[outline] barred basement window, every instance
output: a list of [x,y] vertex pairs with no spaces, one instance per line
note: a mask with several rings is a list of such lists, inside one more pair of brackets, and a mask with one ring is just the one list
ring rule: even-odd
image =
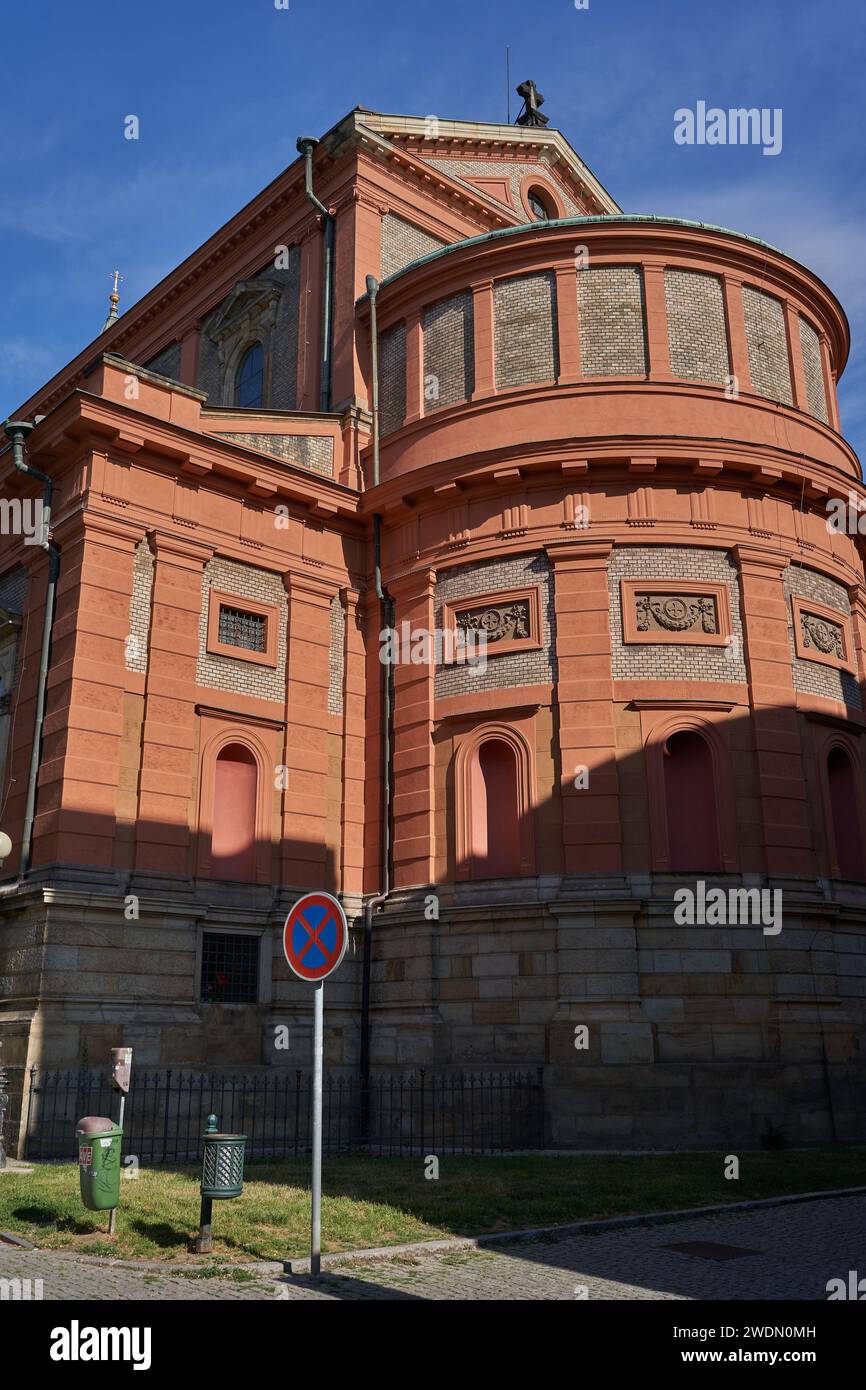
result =
[[205,932],[202,941],[200,1002],[215,1003],[256,1003],[258,998],[259,938],[251,935],[235,935]]
[[267,648],[267,619],[265,615],[252,613],[220,604],[218,634],[219,642],[257,652],[265,652]]

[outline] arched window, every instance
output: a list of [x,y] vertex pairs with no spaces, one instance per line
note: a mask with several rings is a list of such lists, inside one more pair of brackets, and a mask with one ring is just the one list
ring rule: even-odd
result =
[[255,854],[256,848],[257,766],[253,753],[242,744],[233,743],[224,746],[217,757],[214,780],[211,860],[213,877],[225,879],[254,881],[256,876]]
[[236,375],[236,406],[243,408],[259,408],[263,406],[264,383],[264,350],[261,343],[254,343],[244,354],[239,364]]
[[828,755],[827,768],[832,826],[835,844],[835,862],[842,879],[862,880],[864,876],[862,833],[859,817],[854,771],[850,758],[843,748],[835,745]]
[[720,844],[712,753],[706,740],[693,730],[678,730],[667,738],[664,750],[664,786],[669,852],[670,871],[717,871],[721,869]]
[[517,761],[513,747],[503,739],[489,738],[478,746],[470,767],[472,816],[471,827],[472,878],[484,878],[520,876],[520,818]]
[[528,192],[527,199],[532,215],[535,220],[547,220],[554,216],[549,209],[546,199],[538,188],[533,187]]

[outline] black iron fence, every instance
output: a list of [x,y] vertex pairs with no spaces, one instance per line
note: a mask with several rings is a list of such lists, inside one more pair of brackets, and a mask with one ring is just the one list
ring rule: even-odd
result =
[[[323,1089],[323,1146],[325,1153],[367,1153],[384,1156],[505,1152],[543,1147],[544,1121],[542,1069],[500,1072],[436,1072],[419,1067],[408,1074],[384,1073],[373,1077],[365,1094],[356,1076],[326,1076]],[[249,1159],[300,1156],[310,1151],[312,1073],[296,1070],[277,1073],[202,1073],[172,1069],[161,1071],[134,1071],[126,1104],[123,1151],[143,1164],[198,1161],[208,1114],[217,1114],[221,1131],[247,1134]],[[49,1071],[32,1068],[23,1101],[20,1158],[76,1160],[75,1123],[84,1115],[116,1116],[117,1098],[106,1070]]]

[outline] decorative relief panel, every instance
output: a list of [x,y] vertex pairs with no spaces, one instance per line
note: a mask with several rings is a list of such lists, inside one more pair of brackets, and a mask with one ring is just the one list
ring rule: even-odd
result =
[[844,655],[844,641],[842,627],[814,614],[800,613],[802,645],[806,648],[813,647],[825,655],[832,655],[842,659]]
[[541,645],[538,588],[531,588],[484,595],[468,603],[451,601],[443,604],[443,626],[449,627],[463,638],[470,633],[483,633],[486,637],[489,653],[498,655],[519,650],[537,649]]
[[645,580],[621,579],[621,592],[623,623],[623,638],[626,643],[694,643],[706,645],[725,645],[731,634],[727,589],[725,585],[697,581]]
[[642,632],[652,630],[656,625],[666,631],[682,632],[699,630],[708,633],[715,633],[719,630],[715,603],[712,598],[696,596],[691,597],[677,596],[641,595],[636,600],[637,629]]
[[848,670],[854,670],[853,651],[850,624],[846,616],[838,610],[818,603],[813,600],[805,600],[795,595],[792,599],[795,644],[797,656],[802,659]]
[[[488,691],[507,692],[534,685],[552,685],[556,679],[556,621],[550,560],[545,554],[532,552],[437,569],[435,600],[435,627],[443,633],[443,656],[448,652],[448,630],[455,634],[452,646],[456,649],[456,614],[477,615],[476,610],[488,608],[509,608],[529,599],[530,637],[500,638],[487,646],[484,665],[442,660],[437,663],[435,690],[437,700]],[[417,544],[417,529],[410,529],[408,546]]]

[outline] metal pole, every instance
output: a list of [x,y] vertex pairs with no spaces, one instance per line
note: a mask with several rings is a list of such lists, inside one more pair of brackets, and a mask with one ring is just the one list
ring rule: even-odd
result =
[[[119,1102],[118,1126],[122,1130],[123,1126],[125,1103],[126,1098],[124,1093],[120,1091]],[[109,1221],[109,1234],[114,1236],[116,1229],[116,1218],[117,1208],[112,1208],[110,1212]],[[122,1137],[121,1139],[121,1168],[122,1166]]]
[[310,1273],[312,1277],[318,1277],[320,1273],[321,1239],[321,1192],[323,1053],[323,980],[314,985],[313,1089],[312,1142],[311,1243]]

